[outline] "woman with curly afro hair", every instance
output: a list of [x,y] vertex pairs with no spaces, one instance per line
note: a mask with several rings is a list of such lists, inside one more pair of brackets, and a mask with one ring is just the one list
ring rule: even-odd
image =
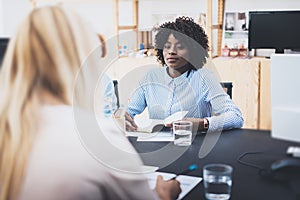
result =
[[188,111],[185,120],[192,121],[197,131],[217,131],[242,127],[243,123],[242,115],[240,111],[230,98],[224,91],[220,84],[211,71],[203,67],[208,57],[208,49],[209,49],[207,36],[201,26],[193,21],[193,19],[188,17],[178,17],[173,21],[167,22],[156,28],[155,45],[156,55],[159,62],[164,67],[155,69],[148,72],[144,78],[139,82],[139,86],[131,96],[128,108],[126,118],[131,123],[127,123],[127,129],[132,131],[139,130],[133,119],[135,115],[140,114],[147,106],[150,119],[163,119],[179,111]]

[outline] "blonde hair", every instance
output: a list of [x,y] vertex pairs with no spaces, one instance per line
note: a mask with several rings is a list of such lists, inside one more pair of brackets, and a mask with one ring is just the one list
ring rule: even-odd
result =
[[102,34],[98,33],[98,37],[102,45],[102,50],[101,48],[102,52],[101,57],[105,57],[107,53],[106,50],[106,45],[104,36]]
[[[81,107],[88,107],[89,100],[82,100],[78,97],[86,95],[79,91],[84,92],[85,88],[84,83],[74,89],[76,77],[84,76],[78,72],[83,62],[97,62],[92,58],[86,59],[89,53],[99,46],[99,40],[96,33],[88,29],[85,24],[77,15],[58,6],[40,8],[33,10],[21,24],[15,36],[11,39],[4,59],[0,77],[0,174],[0,200],[16,199],[23,180],[28,158],[35,138],[37,126],[38,110],[41,105],[40,97],[44,91],[54,97],[64,104],[72,104],[72,100],[77,102]],[[84,81],[83,77],[79,81]]]

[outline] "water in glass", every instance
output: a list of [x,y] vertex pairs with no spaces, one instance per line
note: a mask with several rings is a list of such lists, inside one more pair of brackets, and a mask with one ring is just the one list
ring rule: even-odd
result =
[[225,176],[207,175],[203,175],[205,176],[204,178],[205,194],[206,198],[210,200],[227,200],[230,198],[230,194],[232,182],[232,180],[230,176]]
[[176,130],[174,133],[174,144],[180,146],[187,146],[191,145],[192,137],[192,132],[188,130]]

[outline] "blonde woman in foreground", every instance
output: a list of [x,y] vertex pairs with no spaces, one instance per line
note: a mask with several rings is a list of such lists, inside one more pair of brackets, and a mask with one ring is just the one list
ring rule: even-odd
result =
[[[1,93],[0,102],[0,200],[49,199],[61,200],[70,199],[175,199],[181,191],[178,181],[165,181],[158,177],[155,191],[150,190],[147,181],[143,175],[139,174],[142,163],[136,152],[124,136],[113,125],[107,117],[98,119],[99,131],[94,124],[94,115],[89,113],[92,109],[91,102],[93,87],[89,87],[96,82],[99,71],[99,52],[91,53],[100,50],[97,35],[76,15],[60,7],[55,6],[34,9],[21,24],[15,36],[11,38],[3,63],[0,80]],[[88,67],[82,71],[81,66]]]

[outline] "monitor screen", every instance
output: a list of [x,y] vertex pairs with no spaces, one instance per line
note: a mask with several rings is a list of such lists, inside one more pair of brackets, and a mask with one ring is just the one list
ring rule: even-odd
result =
[[254,49],[276,49],[276,53],[283,53],[284,49],[300,50],[300,28],[299,24],[300,20],[300,11],[249,11],[249,23],[248,46],[249,50]]
[[4,59],[4,55],[9,41],[9,38],[0,38],[0,66],[1,68],[3,57]]

